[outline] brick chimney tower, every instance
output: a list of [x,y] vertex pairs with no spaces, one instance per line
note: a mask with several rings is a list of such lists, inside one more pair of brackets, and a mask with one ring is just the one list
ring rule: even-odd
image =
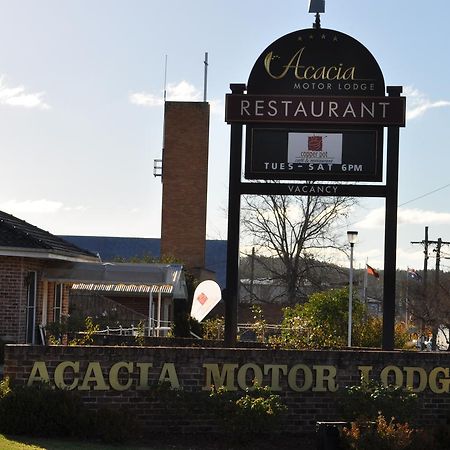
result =
[[205,264],[206,220],[207,198],[208,156],[209,126],[209,102],[178,102],[166,101],[165,105],[164,120],[164,144],[162,160],[162,180],[163,184],[162,201],[161,252],[161,256],[173,256],[178,259],[189,269],[203,269]]

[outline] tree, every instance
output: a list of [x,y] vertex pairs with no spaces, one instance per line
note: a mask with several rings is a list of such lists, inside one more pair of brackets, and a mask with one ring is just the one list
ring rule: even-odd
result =
[[[327,258],[327,250],[342,249],[342,245],[338,245],[338,235],[336,227],[341,221],[347,217],[356,200],[348,197],[313,197],[269,195],[257,195],[243,197],[242,220],[243,232],[252,239],[252,243],[261,253],[275,257],[276,261],[272,258],[258,260],[263,264],[270,275],[271,279],[283,286],[285,290],[284,294],[289,304],[294,304],[306,296],[303,290],[305,281],[320,286],[320,275],[317,270]],[[338,234],[343,234],[341,229]]]
[[413,280],[408,283],[408,308],[413,321],[420,330],[420,333],[431,334],[432,340],[432,349],[436,350],[436,341],[438,332],[441,331],[447,342],[447,350],[450,351],[450,338],[449,334],[450,324],[450,273],[442,273],[438,283],[436,283],[436,276],[432,282],[435,272],[430,271],[430,280],[426,286],[422,280],[416,281]]
[[[282,323],[281,342],[282,346],[298,348],[346,347],[347,343],[348,319],[348,289],[344,288],[315,293],[311,295],[306,303],[284,308],[284,319]],[[363,322],[364,312],[364,307],[357,297],[354,297],[352,310],[353,334],[358,330]]]
[[[294,348],[298,349],[332,347],[337,348],[347,346],[348,320],[348,302],[349,296],[348,288],[318,292],[311,295],[306,303],[284,308],[284,317],[281,327],[281,335],[273,338],[272,343],[284,348]],[[352,345],[356,347],[380,347],[382,338],[382,320],[376,317],[370,317],[366,319],[365,309],[358,297],[354,295],[352,307]],[[401,324],[396,324],[395,331],[395,348],[405,348],[409,339],[409,335]]]

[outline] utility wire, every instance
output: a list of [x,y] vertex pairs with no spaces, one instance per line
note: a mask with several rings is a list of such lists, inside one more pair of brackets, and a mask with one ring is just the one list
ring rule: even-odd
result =
[[427,196],[442,190],[446,188],[450,187],[450,183],[446,185],[426,193],[420,196],[407,201],[403,203],[398,205],[400,207],[413,202],[417,200],[421,199]]

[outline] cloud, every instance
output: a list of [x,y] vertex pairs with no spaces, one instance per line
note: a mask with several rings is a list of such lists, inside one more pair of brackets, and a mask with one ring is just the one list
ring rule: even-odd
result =
[[[203,100],[203,93],[187,81],[184,80],[176,84],[169,83],[166,90],[166,99],[169,101],[199,102]],[[150,107],[162,106],[164,103],[163,93],[157,95],[142,91],[129,94],[129,100],[131,103],[139,106]],[[214,114],[223,113],[223,106],[221,100],[209,100],[211,111]]]
[[18,217],[28,214],[54,214],[61,211],[81,211],[87,209],[83,206],[77,206],[73,207],[69,206],[65,206],[62,202],[44,199],[36,200],[30,200],[18,201],[14,199],[1,203],[0,204],[0,209]]
[[[398,213],[398,225],[405,225],[409,224],[418,225],[445,225],[450,224],[450,213],[445,213],[419,209],[415,209],[399,208]],[[376,229],[384,227],[385,213],[384,207],[375,209],[369,212],[363,220],[355,224],[355,228],[366,229]]]
[[450,224],[450,213],[445,213],[434,211],[430,211],[418,209],[406,209],[400,208],[399,211],[398,218],[399,224],[425,224],[446,225]]
[[[193,85],[184,80],[176,84],[168,84],[166,91],[166,99],[169,101],[201,101],[201,92]],[[157,95],[144,92],[137,92],[129,94],[129,99],[131,103],[141,106],[145,106],[149,107],[160,106],[164,104],[163,94]]]
[[141,106],[145,106],[149,107],[160,106],[164,104],[163,99],[152,94],[148,94],[144,92],[137,92],[129,95],[129,101],[133,104]]
[[44,92],[30,93],[26,92],[25,86],[8,87],[5,82],[5,77],[3,74],[0,78],[0,105],[4,105],[28,108],[48,109],[51,107],[46,103],[44,102],[43,98],[45,94]]
[[425,114],[429,110],[435,108],[446,107],[450,106],[450,101],[444,100],[431,101],[426,95],[418,90],[411,86],[405,86],[405,95],[407,98],[407,112],[406,116],[408,120],[414,119],[419,117]]

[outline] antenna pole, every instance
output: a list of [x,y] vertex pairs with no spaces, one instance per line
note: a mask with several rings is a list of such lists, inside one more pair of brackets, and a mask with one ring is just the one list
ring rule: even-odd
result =
[[165,61],[164,76],[164,89],[163,98],[164,104],[166,101],[166,97],[167,79],[167,65],[168,58],[166,53],[165,57]]
[[206,102],[207,100],[207,80],[208,62],[208,52],[205,52],[204,69],[204,92],[203,101]]
[[315,23],[313,24],[313,28],[318,29],[322,28],[321,27],[320,15],[317,11],[315,18]]

